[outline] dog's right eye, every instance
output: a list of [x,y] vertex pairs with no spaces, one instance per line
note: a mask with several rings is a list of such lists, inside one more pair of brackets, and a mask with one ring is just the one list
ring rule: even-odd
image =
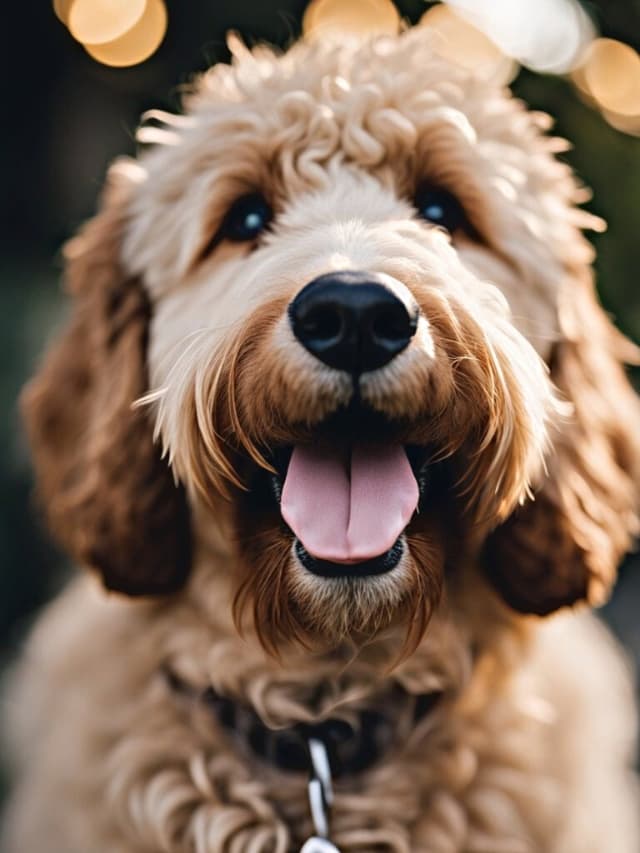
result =
[[255,240],[269,225],[273,218],[273,212],[269,204],[260,193],[252,193],[236,200],[226,214],[218,234],[218,240],[226,239],[235,242],[247,242]]
[[414,204],[419,214],[424,220],[442,228],[452,235],[461,230],[469,231],[471,228],[465,211],[460,201],[449,191],[441,187],[426,183],[419,186],[414,199]]

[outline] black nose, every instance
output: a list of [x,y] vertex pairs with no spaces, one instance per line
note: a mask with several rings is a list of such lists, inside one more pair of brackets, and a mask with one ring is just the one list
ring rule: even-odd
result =
[[289,306],[289,316],[294,334],[305,348],[324,363],[334,368],[357,374],[384,366],[408,345],[416,331],[418,319],[418,306],[412,301],[409,307],[385,286],[383,278],[371,273],[352,271],[340,271],[319,276],[304,287]]

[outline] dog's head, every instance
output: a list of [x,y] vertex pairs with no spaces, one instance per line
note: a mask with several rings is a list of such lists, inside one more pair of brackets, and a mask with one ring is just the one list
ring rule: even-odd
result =
[[549,123],[505,94],[435,57],[428,34],[418,31],[361,45],[298,44],[283,56],[235,45],[235,63],[211,69],[186,100],[186,115],[150,132],[160,143],[137,162],[118,163],[111,169],[102,211],[67,248],[70,287],[77,305],[69,328],[26,393],[26,411],[41,488],[53,528],[76,557],[101,571],[107,587],[133,594],[169,593],[185,582],[193,543],[221,554],[198,570],[228,572],[239,622],[249,611],[266,646],[290,639],[365,637],[393,623],[405,625],[409,646],[419,638],[449,576],[454,584],[458,565],[480,564],[509,605],[540,615],[580,600],[601,601],[636,528],[639,441],[631,426],[639,410],[620,363],[635,354],[597,305],[590,270],[592,250],[579,231],[598,222],[574,206],[585,198],[566,166],[553,158],[562,143],[543,134]]

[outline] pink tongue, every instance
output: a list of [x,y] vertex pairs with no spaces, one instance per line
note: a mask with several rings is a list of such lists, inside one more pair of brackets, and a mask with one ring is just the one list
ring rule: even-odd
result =
[[418,485],[402,446],[356,446],[342,454],[335,449],[295,445],[284,483],[281,498],[281,512],[284,519],[310,554],[319,559],[335,562],[351,563],[370,559],[383,554],[392,547],[411,519],[419,499]]

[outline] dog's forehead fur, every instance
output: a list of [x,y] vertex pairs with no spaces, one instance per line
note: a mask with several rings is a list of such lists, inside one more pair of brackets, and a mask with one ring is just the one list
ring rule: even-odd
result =
[[[130,205],[132,220],[124,247],[124,259],[133,273],[143,273],[151,293],[158,296],[187,277],[203,247],[211,237],[231,201],[247,189],[264,188],[278,212],[285,212],[299,196],[334,192],[332,216],[338,216],[347,193],[337,175],[337,164],[351,165],[376,177],[395,197],[410,200],[417,181],[424,177],[447,186],[462,198],[484,239],[498,255],[514,264],[522,281],[521,291],[545,289],[554,293],[562,282],[563,264],[591,260],[591,247],[576,238],[576,228],[597,226],[597,220],[573,206],[585,198],[567,167],[551,156],[565,147],[563,142],[540,133],[550,127],[547,116],[527,111],[506,92],[439,58],[432,34],[418,28],[399,37],[335,45],[298,43],[281,57],[265,47],[251,52],[236,44],[233,65],[217,65],[198,80],[193,93],[185,97],[186,117],[154,138],[167,143],[142,156],[141,182]],[[305,223],[314,215],[314,204],[304,204]],[[325,222],[327,206],[319,202],[315,207]],[[353,214],[370,210],[370,197]]]

